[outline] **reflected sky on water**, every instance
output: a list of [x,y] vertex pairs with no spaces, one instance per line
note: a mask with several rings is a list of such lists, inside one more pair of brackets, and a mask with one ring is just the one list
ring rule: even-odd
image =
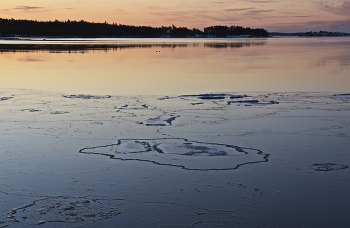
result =
[[350,85],[350,78],[348,74],[350,67],[350,37],[307,38],[296,37],[292,38],[210,39],[48,39],[0,40],[1,88],[26,88],[68,93],[110,94],[169,95],[194,94],[213,92],[264,91],[274,92],[289,91],[310,91],[347,92]]

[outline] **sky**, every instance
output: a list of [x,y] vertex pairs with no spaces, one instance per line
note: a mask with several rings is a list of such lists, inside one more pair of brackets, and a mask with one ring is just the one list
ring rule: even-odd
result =
[[46,21],[84,20],[90,22],[104,22],[130,25],[155,26],[169,26],[173,24],[177,27],[197,28],[201,30],[205,27],[216,25],[238,26],[256,28],[264,28],[271,32],[298,32],[326,30],[331,31],[350,32],[350,0],[49,0],[3,0],[0,4],[0,18],[27,19],[31,20]]

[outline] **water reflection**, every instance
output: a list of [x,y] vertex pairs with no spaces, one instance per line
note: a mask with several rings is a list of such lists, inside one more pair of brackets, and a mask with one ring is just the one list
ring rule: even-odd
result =
[[64,92],[72,94],[104,94],[167,95],[198,94],[214,92],[271,91],[314,91],[347,92],[350,87],[350,79],[348,75],[350,68],[350,38],[344,38],[274,38],[268,39],[165,39],[145,40],[139,39],[109,40],[60,40],[0,41],[0,62],[1,72],[0,79],[3,88],[25,88]]
[[[83,54],[89,51],[116,51],[125,49],[148,48],[168,48],[172,49],[177,48],[185,48],[190,46],[194,47],[198,47],[198,43],[189,44],[187,43],[180,43],[146,44],[106,44],[90,43],[86,44],[82,43],[75,44],[71,43],[63,44],[65,43],[44,43],[33,43],[17,44],[19,43],[11,44],[0,44],[0,53],[13,52],[36,52],[45,51],[53,53],[79,53]],[[239,48],[255,46],[262,46],[267,44],[266,40],[265,42],[241,42],[219,43],[215,42],[211,43],[204,43],[204,48]]]
[[51,44],[53,43],[46,44],[0,44],[0,52],[33,52],[46,51],[54,53],[85,53],[88,51],[115,51],[124,49],[147,48],[174,48],[187,47],[189,44],[125,44],[127,45],[119,44]]
[[267,41],[263,42],[248,42],[242,43],[244,42],[232,43],[204,43],[204,47],[215,48],[239,48],[255,46],[262,46],[267,45]]

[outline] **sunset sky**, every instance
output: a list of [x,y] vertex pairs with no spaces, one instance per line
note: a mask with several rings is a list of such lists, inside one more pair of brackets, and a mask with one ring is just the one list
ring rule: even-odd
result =
[[278,31],[282,32],[313,31],[321,30],[350,32],[350,0],[236,0],[133,0],[45,0],[4,0],[0,5],[0,18],[28,19],[32,20],[47,21],[56,19],[61,21],[68,20],[83,20],[91,22],[103,22],[133,25],[168,26],[172,24],[178,27],[198,28],[202,30],[205,27],[215,25],[236,25],[245,27],[260,28],[264,28],[271,32]]

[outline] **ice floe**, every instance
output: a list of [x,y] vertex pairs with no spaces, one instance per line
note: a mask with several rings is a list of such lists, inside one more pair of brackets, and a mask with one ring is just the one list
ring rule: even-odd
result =
[[268,155],[259,150],[250,148],[244,148],[232,145],[200,142],[177,138],[161,138],[157,139],[121,139],[115,144],[81,149],[79,152],[85,154],[93,154],[107,156],[112,159],[143,162],[148,162],[159,165],[178,167],[183,169],[208,171],[209,170],[229,170],[236,169],[241,166],[247,164],[251,164],[263,162],[267,162]]
[[78,95],[64,95],[62,96],[66,98],[70,98],[74,99],[72,98],[88,99],[100,99],[111,98],[111,96],[107,95],[103,96],[95,95],[88,95],[80,94]]
[[8,100],[14,97],[2,97],[1,99],[0,97],[0,101],[3,101]]
[[[265,99],[269,96],[264,96],[263,101],[262,99],[261,101],[259,96],[256,98],[252,96],[249,96],[245,94],[239,94],[219,93],[206,93],[208,94],[188,95],[181,95],[180,98],[194,98],[202,100],[223,100],[228,103],[226,104],[229,105],[233,105],[242,106],[240,105],[249,106],[262,106],[274,104],[279,104],[279,102],[277,101],[270,100],[270,101]],[[199,103],[191,103],[192,105],[203,104],[203,102]],[[251,100],[246,98],[251,97]]]
[[20,111],[24,111],[35,112],[39,112],[42,110],[31,108],[33,109],[23,109]]
[[279,104],[279,102],[275,101],[260,102],[259,100],[254,99],[252,100],[245,100],[229,101],[226,103],[229,105],[237,105],[254,106],[262,106],[266,105]]
[[204,95],[199,95],[198,98],[201,99],[224,99],[228,97],[224,94],[202,94]]
[[103,125],[103,122],[97,121],[93,121],[95,122],[91,122],[91,124],[98,125]]
[[163,116],[154,118],[150,118],[147,120],[143,122],[138,122],[141,124],[143,124],[147,126],[168,126],[172,124],[172,120],[173,122],[178,116],[174,116],[170,115],[172,116]]
[[339,99],[347,101],[350,99],[350,93],[346,93],[348,94],[335,94],[329,97],[336,99]]
[[316,171],[327,171],[336,170],[345,169],[349,167],[349,166],[339,164],[329,163],[324,163],[320,164],[315,164],[310,167]]
[[56,111],[49,113],[55,115],[60,114],[66,114],[70,112],[67,111]]
[[248,97],[247,95],[235,95],[223,93],[205,93],[207,94],[190,95],[183,95],[179,97],[193,97],[204,100],[211,100],[220,99],[218,100],[227,99],[234,99]]
[[41,225],[47,223],[63,223],[96,222],[113,217],[121,213],[111,202],[104,200],[70,197],[59,196],[55,197],[49,197],[37,200],[17,208],[13,209],[9,212],[7,217],[16,222],[21,223],[25,223],[29,225]]

